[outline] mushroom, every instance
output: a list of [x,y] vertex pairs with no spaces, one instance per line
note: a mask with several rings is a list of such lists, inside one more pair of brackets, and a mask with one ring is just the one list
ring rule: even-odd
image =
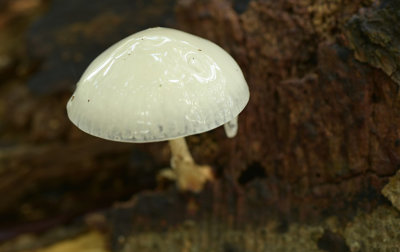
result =
[[190,154],[184,137],[208,131],[225,124],[225,129],[228,136],[233,137],[237,130],[237,116],[245,107],[249,99],[249,89],[239,66],[231,56],[216,44],[202,38],[174,29],[157,27],[148,29],[134,34],[118,42],[99,55],[88,67],[77,84],[76,89],[67,105],[68,117],[78,128],[91,135],[110,140],[123,142],[142,143],[168,140],[171,148],[171,170],[161,171],[161,176],[175,179],[179,190],[201,191],[205,182],[213,179],[211,167],[197,165]]

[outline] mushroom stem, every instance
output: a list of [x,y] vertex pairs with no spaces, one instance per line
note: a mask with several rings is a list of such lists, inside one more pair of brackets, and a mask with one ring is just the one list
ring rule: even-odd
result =
[[211,167],[206,165],[199,165],[195,163],[189,150],[184,138],[178,138],[176,139],[169,140],[169,144],[171,149],[172,158],[171,156],[171,166],[172,170],[167,169],[160,172],[159,179],[164,178],[171,179],[175,180],[179,190],[185,191],[200,192],[207,181],[213,181],[213,175]]
[[169,140],[169,144],[171,149],[172,156],[171,160],[172,162],[172,158],[179,159],[180,159],[183,161],[190,162],[194,162],[191,154],[188,148],[186,141],[184,137],[180,137],[182,138],[178,138]]

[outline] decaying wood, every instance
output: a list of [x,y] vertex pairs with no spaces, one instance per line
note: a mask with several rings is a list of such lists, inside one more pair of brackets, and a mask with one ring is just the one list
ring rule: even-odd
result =
[[[192,1],[190,5],[186,1],[178,6],[178,18],[180,27],[216,41],[233,54],[245,71],[251,92],[251,100],[240,119],[239,135],[234,141],[235,149],[228,166],[224,168],[225,174],[236,182],[247,169],[262,170],[259,182],[248,181],[244,186],[246,192],[244,206],[262,204],[263,208],[250,209],[247,218],[256,218],[266,211],[277,211],[280,215],[308,219],[313,217],[354,211],[351,206],[365,208],[374,207],[381,199],[380,190],[387,180],[397,170],[399,150],[395,146],[400,132],[397,126],[399,122],[397,84],[381,71],[357,61],[351,48],[347,34],[358,27],[349,25],[348,20],[369,18],[358,13],[361,9],[363,1],[349,1],[342,3],[333,1],[252,1],[245,12],[238,17],[228,1]],[[370,12],[380,12],[391,5],[372,5]],[[224,148],[233,143],[223,142]],[[257,194],[249,195],[253,190]]]
[[[135,193],[131,199],[102,211],[89,223],[91,228],[101,230],[111,251],[158,251],[165,246],[165,251],[188,251],[197,249],[211,251],[286,251],[300,247],[312,251],[372,251],[379,248],[392,249],[398,247],[398,213],[380,192],[400,166],[400,110],[398,86],[399,5],[395,0],[375,1],[368,0],[344,1],[285,0],[275,1],[182,0],[176,2],[174,26],[214,41],[230,52],[242,67],[250,88],[251,96],[250,102],[239,118],[239,136],[227,140],[222,129],[187,138],[196,162],[211,164],[217,179],[199,194],[179,193],[173,186],[154,189],[155,172],[168,165],[169,150],[162,144],[132,146],[107,142],[85,136],[70,125],[64,112],[65,100],[73,86],[73,80],[57,75],[64,64],[84,66],[94,54],[86,45],[94,45],[99,50],[119,34],[115,30],[135,32],[126,28],[130,11],[117,16],[112,12],[97,12],[93,20],[47,25],[43,20],[50,21],[63,5],[55,0],[54,8],[32,27],[28,42],[33,49],[32,60],[42,57],[42,67],[31,68],[33,76],[29,80],[29,87],[9,81],[2,88],[1,100],[5,107],[19,113],[0,113],[6,124],[2,136],[11,145],[1,150],[0,193],[12,191],[0,205],[0,213],[6,217],[15,209],[20,209],[23,203],[40,204],[46,193],[61,192],[52,185],[68,183],[69,188],[82,188],[87,192],[90,187],[80,187],[101,171],[110,180],[116,180],[129,168],[133,187],[123,182],[121,187],[84,193],[79,190],[65,190],[57,198],[33,209],[52,209],[57,202],[88,202],[80,210],[91,209],[104,192],[120,196],[108,198],[107,202],[126,196],[126,192]],[[105,20],[113,20],[114,30],[107,29],[91,38],[99,26],[106,25]],[[53,215],[44,210],[38,221]],[[40,190],[32,191],[38,180],[42,185]],[[15,220],[24,221],[28,217],[19,215]],[[78,9],[79,1],[71,1],[73,7]],[[59,56],[59,48],[65,49],[63,58]],[[80,37],[86,38],[84,45],[80,45]],[[47,75],[51,81],[41,85]],[[158,11],[159,16],[170,12]],[[18,187],[24,179],[25,185]]]

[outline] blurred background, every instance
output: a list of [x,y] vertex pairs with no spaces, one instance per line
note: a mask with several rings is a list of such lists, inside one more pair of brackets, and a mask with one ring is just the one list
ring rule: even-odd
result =
[[[398,251],[400,244],[400,174],[395,175],[400,166],[400,108],[398,86],[400,82],[400,27],[400,4],[393,0],[137,0],[0,0],[0,251],[247,251]],[[249,84],[251,100],[239,118],[239,134],[233,139],[227,139],[222,128],[186,138],[193,155],[200,164],[210,164],[217,179],[198,194],[177,191],[173,183],[156,183],[157,172],[169,165],[170,152],[166,143],[130,144],[112,142],[90,136],[77,129],[67,118],[65,106],[81,75],[90,62],[106,48],[125,37],[138,31],[155,26],[173,27],[209,39],[227,50],[240,65]]]

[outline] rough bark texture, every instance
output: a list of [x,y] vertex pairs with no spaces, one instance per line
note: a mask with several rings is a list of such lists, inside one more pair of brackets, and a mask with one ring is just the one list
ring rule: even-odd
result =
[[[356,61],[350,48],[349,41],[359,41],[358,37],[350,35],[362,29],[351,23],[356,19],[364,19],[367,27],[369,18],[357,13],[361,6],[367,2],[353,1],[251,1],[245,12],[239,16],[228,1],[184,1],[178,7],[178,22],[183,29],[194,32],[217,42],[233,54],[245,71],[252,95],[250,102],[240,119],[240,136],[233,141],[236,149],[232,151],[229,165],[224,168],[225,175],[238,182],[247,172],[247,179],[242,178],[243,197],[245,206],[252,206],[245,219],[253,217],[257,220],[259,216],[253,212],[277,211],[281,217],[308,219],[336,213],[350,213],[354,211],[353,207],[371,208],[381,199],[380,190],[389,176],[394,174],[399,163],[396,141],[398,137],[399,109],[397,85],[381,71]],[[379,14],[391,5],[373,5],[369,12]],[[232,142],[219,143],[220,150],[227,149]],[[380,27],[390,30],[386,23],[382,22]]]
[[[1,148],[0,155],[0,194],[5,196],[0,203],[0,239],[8,238],[23,231],[37,232],[81,214],[133,195],[132,199],[109,208],[71,225],[72,230],[94,229],[101,230],[108,250],[117,251],[374,251],[380,250],[393,251],[399,247],[400,214],[390,204],[397,205],[399,181],[395,176],[384,193],[391,203],[380,192],[400,166],[400,109],[398,86],[400,5],[394,0],[377,1],[363,0],[269,0],[239,1],[220,0],[140,1],[101,1],[96,6],[90,1],[53,1],[49,3],[18,0],[0,6],[6,18],[0,19],[1,36],[7,38],[1,48],[0,69],[2,83],[0,87]],[[69,123],[64,110],[65,103],[77,78],[93,57],[113,42],[144,27],[158,25],[173,26],[212,40],[231,53],[242,67],[250,88],[251,96],[249,104],[240,116],[238,137],[227,140],[222,129],[187,138],[194,157],[199,163],[213,166],[217,179],[200,194],[179,193],[171,184],[155,189],[155,172],[168,165],[169,152],[166,144],[132,145],[113,143],[86,136]],[[65,231],[58,237],[43,236],[24,243],[20,239],[0,245],[0,250],[15,251],[41,246],[78,233]],[[5,26],[20,15],[26,27],[35,13],[43,12],[42,6],[48,6],[47,11],[28,28],[26,43],[19,39],[17,44],[6,35],[14,34]],[[32,3],[27,14],[15,3]],[[75,241],[98,239],[89,232]]]

